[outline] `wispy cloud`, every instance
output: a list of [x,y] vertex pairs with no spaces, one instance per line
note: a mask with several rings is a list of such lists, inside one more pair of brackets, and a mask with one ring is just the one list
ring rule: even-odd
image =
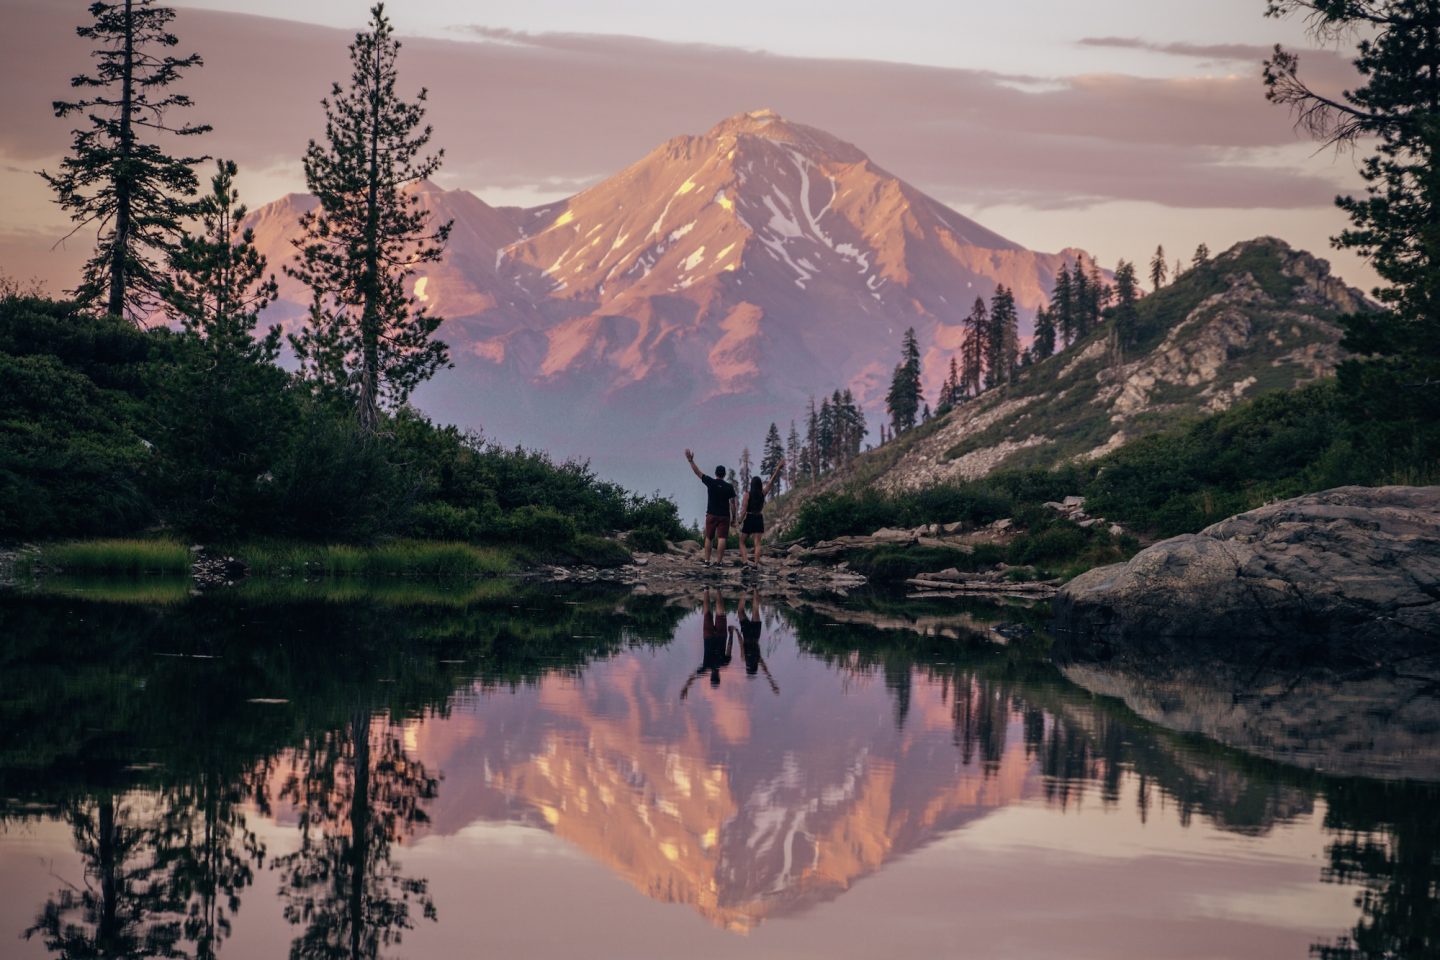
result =
[[[1177,208],[1297,208],[1327,205],[1337,186],[1329,175],[1275,158],[1298,143],[1285,112],[1265,103],[1259,80],[1251,76],[1161,78],[1115,75],[1039,77],[859,60],[797,58],[758,51],[628,37],[520,32],[478,24],[463,30],[488,42],[406,38],[400,61],[402,94],[427,87],[436,145],[446,147],[446,184],[515,195],[566,192],[592,182],[597,171],[616,172],[673,136],[702,132],[726,116],[763,105],[854,142],[890,171],[937,195],[1050,209],[1116,200],[1149,201]],[[193,116],[215,124],[204,150],[266,172],[273,185],[279,159],[289,157],[295,185],[304,144],[323,129],[319,100],[345,72],[349,32],[248,16],[184,10],[175,23],[184,51],[200,50],[207,64],[185,81],[197,104]],[[48,104],[87,62],[85,44],[73,36],[75,9],[43,0],[8,0],[15,12],[0,35],[0,86],[12,93],[0,101],[0,154],[23,166],[64,152],[70,123],[53,118]],[[1264,50],[1243,44],[1163,44],[1132,38],[1095,37],[1085,44],[1141,47],[1176,56],[1254,60]]]

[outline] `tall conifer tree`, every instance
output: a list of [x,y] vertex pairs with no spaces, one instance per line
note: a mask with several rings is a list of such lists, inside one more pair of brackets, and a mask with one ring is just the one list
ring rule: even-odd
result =
[[1057,277],[1051,299],[1051,308],[1057,333],[1060,339],[1062,347],[1068,347],[1076,338],[1075,301],[1070,272],[1068,266],[1063,266]]
[[1117,346],[1121,348],[1130,346],[1134,343],[1138,316],[1136,305],[1138,294],[1138,281],[1134,265],[1122,259],[1117,265],[1116,271],[1114,320]]
[[1167,263],[1163,245],[1158,245],[1150,263],[1150,271],[1149,275],[1152,285],[1152,291],[1159,290],[1164,284],[1167,278]]
[[165,281],[163,263],[177,243],[183,221],[191,212],[198,181],[192,167],[204,158],[171,156],[154,140],[163,134],[187,137],[210,131],[209,125],[175,124],[173,112],[193,105],[188,95],[166,91],[190,68],[204,63],[198,53],[179,58],[169,53],[180,41],[168,28],[176,13],[149,0],[109,0],[89,5],[94,23],[77,28],[77,35],[93,44],[96,72],[72,77],[73,88],[96,91],[93,96],[52,103],[57,118],[83,113],[90,125],[73,131],[71,153],[61,161],[59,174],[40,173],[77,226],[76,231],[92,225],[98,229],[96,250],[85,265],[80,285],[70,293],[82,304],[141,324],[158,307]]
[[919,349],[914,329],[909,327],[905,332],[902,344],[902,356],[893,373],[891,385],[886,398],[887,407],[896,433],[915,427],[923,398]]
[[[765,437],[760,465],[760,472],[767,478],[773,475],[776,468],[785,457],[785,449],[776,423],[772,422]],[[782,492],[784,488],[784,477],[777,478],[775,492]]]
[[405,292],[405,282],[421,265],[440,261],[452,224],[431,225],[417,193],[406,189],[434,175],[444,154],[421,156],[432,136],[430,126],[421,127],[426,91],[422,88],[414,104],[401,100],[396,91],[398,42],[381,3],[372,8],[369,30],[358,34],[349,49],[353,69],[349,88],[334,84],[330,97],[322,101],[327,113],[325,143],[311,141],[303,160],[307,184],[320,206],[303,218],[304,236],[295,242],[301,258],[289,272],[311,288],[313,299],[306,328],[290,338],[304,373],[321,391],[354,404],[362,432],[373,433],[379,426],[382,404],[401,406],[415,387],[449,363],[448,347],[432,336],[443,321]]
[[1297,13],[1306,17],[1316,38],[1327,45],[1362,35],[1353,60],[1362,81],[1335,98],[1313,90],[1300,77],[1298,56],[1279,47],[1264,66],[1268,100],[1291,107],[1299,127],[1327,145],[1369,149],[1360,164],[1364,196],[1341,195],[1336,201],[1351,223],[1333,242],[1340,249],[1354,249],[1371,263],[1383,282],[1374,292],[1383,309],[1361,311],[1341,319],[1346,333],[1343,345],[1357,355],[1339,367],[1340,386],[1354,401],[1349,412],[1359,423],[1391,423],[1395,443],[1413,447],[1430,439],[1425,461],[1435,462],[1434,428],[1440,421],[1440,3],[1435,0],[1374,0],[1344,3],[1315,0],[1270,0],[1266,13],[1275,18]]
[[185,231],[169,257],[170,273],[161,291],[170,314],[181,323],[183,329],[205,343],[209,352],[217,355],[230,354],[247,361],[267,363],[276,361],[280,347],[280,327],[274,326],[260,341],[254,338],[260,312],[277,297],[275,276],[266,276],[267,259],[255,247],[253,230],[241,227],[248,211],[240,202],[233,181],[237,168],[233,161],[221,160],[211,181],[211,191],[199,200],[195,209],[200,229],[196,233]]
[[1054,354],[1056,345],[1056,329],[1053,308],[1042,308],[1037,311],[1034,328],[1034,338],[1030,352],[1032,361],[1044,360]]
[[962,386],[967,396],[977,395],[982,391],[983,376],[988,339],[990,332],[988,309],[983,298],[977,297],[971,312],[964,320],[965,339],[962,343],[961,370]]

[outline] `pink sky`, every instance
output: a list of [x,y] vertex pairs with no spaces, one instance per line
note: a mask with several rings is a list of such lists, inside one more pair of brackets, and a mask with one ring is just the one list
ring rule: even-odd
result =
[[[865,21],[853,3],[841,3],[823,23],[792,16],[744,20],[749,1],[738,2],[732,19],[691,28],[647,4],[629,4],[598,20],[591,8],[550,0],[525,9],[504,3],[491,12],[505,24],[467,24],[479,14],[443,0],[396,6],[399,28],[416,34],[401,52],[402,88],[429,87],[436,144],[447,149],[441,185],[470,189],[491,203],[530,205],[566,196],[617,171],[672,135],[703,132],[724,116],[763,106],[856,143],[881,165],[985,225],[1035,250],[1082,246],[1110,265],[1119,257],[1146,261],[1158,242],[1185,260],[1202,240],[1214,251],[1251,236],[1271,233],[1332,260],[1345,280],[1369,288],[1375,275],[1352,255],[1330,251],[1327,240],[1345,224],[1332,197],[1358,187],[1353,157],[1322,152],[1296,136],[1286,112],[1265,102],[1258,69],[1270,41],[1304,41],[1298,25],[1264,20],[1261,4],[1223,0],[1197,15],[1186,5],[1103,2],[1080,19],[1068,3],[1025,3],[1024,16],[987,11],[968,32],[933,4],[899,2],[874,29],[873,52],[856,35]],[[200,51],[208,64],[185,80],[198,119],[215,124],[202,149],[240,163],[242,194],[253,207],[303,186],[298,160],[307,140],[321,132],[320,98],[344,72],[349,31],[332,25],[363,21],[365,3],[323,2],[306,8],[311,24],[210,10],[182,10],[175,23],[183,52]],[[88,66],[85,44],[72,35],[86,4],[46,0],[0,0],[0,90],[0,272],[64,288],[88,248],[82,237],[52,251],[69,227],[34,170],[56,167],[73,123],[52,117],[49,102],[68,93],[68,78]],[[1334,51],[1307,53],[1305,67],[1332,87],[1348,82],[1348,66]],[[281,13],[288,5],[259,0],[246,9]],[[935,44],[937,26],[954,31],[951,45]],[[226,0],[200,0],[207,7],[239,7]]]

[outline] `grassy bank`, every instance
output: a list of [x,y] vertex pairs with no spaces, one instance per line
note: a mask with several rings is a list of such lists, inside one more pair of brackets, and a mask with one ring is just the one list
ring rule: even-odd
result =
[[31,554],[21,560],[22,568],[56,568],[68,574],[164,574],[185,576],[189,574],[191,558],[188,546],[173,540],[107,539],[52,544],[42,547],[37,555]]

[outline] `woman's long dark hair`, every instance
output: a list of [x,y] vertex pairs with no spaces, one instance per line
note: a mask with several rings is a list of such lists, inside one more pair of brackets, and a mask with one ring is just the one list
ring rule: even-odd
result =
[[763,482],[759,476],[752,476],[750,483],[748,512],[757,512],[764,507],[764,495]]

